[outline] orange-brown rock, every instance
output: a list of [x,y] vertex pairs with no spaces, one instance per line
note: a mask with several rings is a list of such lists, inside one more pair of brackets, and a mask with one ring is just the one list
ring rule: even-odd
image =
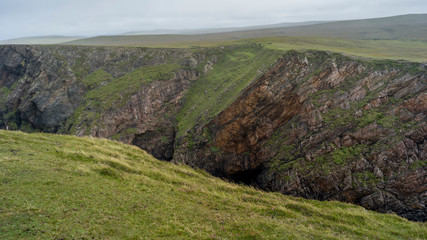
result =
[[[393,212],[412,220],[427,221],[427,80],[425,65],[410,63],[366,61],[332,53],[313,51],[300,52],[292,51],[285,53],[269,70],[262,74],[243,90],[237,99],[217,115],[207,120],[198,120],[189,131],[176,136],[177,114],[184,102],[186,92],[199,75],[215,67],[215,56],[183,49],[106,48],[54,46],[2,46],[0,52],[0,128],[24,129],[106,137],[137,145],[159,158],[183,163],[206,170],[215,175],[254,185],[260,188],[308,198],[351,202],[381,212]],[[96,102],[88,103],[85,97],[90,88],[83,78],[101,68],[115,79],[141,67],[164,64],[170,61],[181,66],[165,79],[149,82],[131,93],[122,101],[114,102],[100,112]],[[98,112],[97,118],[80,113],[74,120],[76,110],[90,115]],[[107,78],[100,85],[109,83]]]
[[[427,151],[426,111],[427,105],[427,78],[425,69],[412,73],[406,65],[390,68],[386,64],[373,67],[360,61],[334,54],[315,52],[296,53],[291,51],[281,59],[266,73],[246,88],[236,100],[207,124],[198,126],[191,132],[195,148],[190,151],[184,150],[185,142],[178,142],[173,161],[183,162],[192,166],[205,169],[214,174],[255,185],[261,188],[298,196],[323,200],[331,199],[355,203],[371,209],[383,212],[391,211],[413,220],[427,221]],[[210,134],[210,140],[200,137],[207,128]],[[212,151],[213,146],[221,151]]]

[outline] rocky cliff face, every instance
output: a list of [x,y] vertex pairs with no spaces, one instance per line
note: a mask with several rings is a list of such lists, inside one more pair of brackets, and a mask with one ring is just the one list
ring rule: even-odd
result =
[[[0,48],[0,127],[28,131],[39,130],[49,132],[106,137],[137,145],[160,159],[171,160],[204,169],[216,175],[255,185],[261,188],[307,198],[352,202],[380,212],[394,212],[412,220],[426,221],[427,177],[427,81],[425,65],[416,64],[359,60],[336,54],[312,51],[306,52],[288,52],[263,74],[263,68],[270,66],[261,62],[271,53],[246,47],[230,53],[223,49],[193,51],[187,50],[124,48],[4,46]],[[191,128],[177,135],[178,113],[196,108],[187,104],[189,88],[193,99],[209,99],[209,106],[224,102],[228,92],[238,92],[242,83],[238,76],[256,77],[238,96],[232,103],[213,117],[200,110],[201,116],[185,119]],[[215,64],[217,60],[222,67],[232,66],[222,79],[200,78],[211,69],[220,73]],[[239,66],[256,61],[249,73],[239,72]],[[206,86],[214,86],[217,79],[219,85],[214,89],[202,90],[203,84],[194,84],[198,81],[207,81]],[[235,80],[228,78],[235,75]]]
[[5,46],[0,49],[0,127],[10,129],[18,129],[26,131],[42,130],[41,131],[112,138],[137,145],[147,150],[159,159],[171,159],[173,151],[173,142],[175,135],[175,115],[181,103],[180,99],[190,85],[202,72],[200,64],[210,64],[216,58],[185,50],[162,49],[124,48],[62,47]]
[[418,64],[408,64],[364,62],[338,55],[321,52],[310,52],[304,53],[290,52],[281,59],[263,76],[245,89],[237,100],[208,123],[195,128],[187,137],[179,141],[174,160],[207,170],[214,174],[253,184],[261,188],[293,195],[324,200],[337,200],[355,203],[371,209],[383,212],[394,212],[413,220],[425,221],[427,217],[426,207],[427,193],[427,127],[426,123],[427,105],[427,80],[425,66]]
[[[197,72],[186,69],[181,69],[170,79],[163,81],[156,81],[148,86],[141,89],[135,93],[120,107],[113,106],[101,115],[99,119],[99,123],[91,128],[89,134],[93,136],[117,139],[123,142],[136,145],[149,152],[158,159],[171,160],[173,153],[176,128],[176,114],[182,103],[181,99],[184,93],[189,87],[192,81],[197,80]],[[79,130],[78,135],[83,135],[83,131]]]

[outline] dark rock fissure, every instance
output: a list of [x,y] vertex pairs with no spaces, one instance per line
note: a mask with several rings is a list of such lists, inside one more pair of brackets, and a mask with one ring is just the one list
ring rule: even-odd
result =
[[[201,74],[195,68],[197,62],[206,62],[205,56],[200,56],[184,50],[91,48],[87,47],[56,47],[5,46],[0,48],[0,127],[15,130],[52,132],[105,137],[136,145],[162,160],[184,163],[207,171],[214,175],[267,190],[297,196],[322,200],[336,200],[354,203],[379,212],[393,212],[414,221],[427,221],[427,76],[425,67],[415,63],[379,62],[362,61],[332,53],[313,51],[301,52],[291,51],[285,54],[272,67],[243,90],[235,101],[207,122],[200,116],[193,128],[177,137],[177,115],[184,104],[184,95]],[[146,81],[139,89],[124,90],[113,96],[105,96],[98,90],[112,83],[112,79],[148,66],[144,75],[166,70],[158,66],[169,66],[175,73],[154,76],[163,80]],[[170,61],[174,63],[189,62],[195,66],[172,65]]]
[[257,177],[258,179],[258,177],[264,169],[265,168],[261,165],[257,167],[257,168],[244,171],[228,176],[229,179],[233,181],[233,182],[246,184],[255,187],[259,187]]
[[[204,126],[194,129],[177,147],[174,161],[184,163],[197,168],[202,168],[217,176],[229,178],[238,182],[250,183],[263,189],[320,200],[336,200],[354,203],[379,212],[394,212],[411,220],[427,221],[427,163],[427,81],[425,71],[416,66],[402,65],[398,68],[379,65],[373,67],[359,61],[341,56],[318,52],[304,53],[291,53],[274,66],[258,80],[245,89],[237,100]],[[209,134],[211,141],[202,137],[205,126],[210,130]]]
[[148,131],[144,133],[135,135],[132,144],[135,145],[151,154],[156,158],[161,160],[172,161],[173,157],[174,149],[174,141],[176,132],[173,129],[169,134],[165,134],[165,131]]

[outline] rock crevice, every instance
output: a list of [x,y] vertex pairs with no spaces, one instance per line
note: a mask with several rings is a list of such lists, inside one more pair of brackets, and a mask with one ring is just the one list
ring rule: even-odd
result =
[[[188,131],[178,133],[177,115],[184,105],[187,92],[200,77],[216,67],[217,54],[222,54],[223,49],[200,51],[169,49],[120,48],[48,46],[2,46],[0,50],[0,127],[28,131],[40,131],[104,137],[139,146],[160,159],[183,163],[206,170],[214,175],[253,185],[263,189],[314,199],[347,201],[381,212],[393,212],[412,220],[427,221],[427,71],[421,64],[359,60],[338,54],[317,51],[287,52],[272,66],[243,89],[234,101],[213,117],[199,116]],[[237,51],[233,59],[249,57]],[[198,94],[206,94],[213,89],[207,89]],[[218,94],[221,98],[227,94]]]
[[190,134],[193,148],[188,150],[188,141],[178,142],[174,160],[205,169],[214,174],[253,184],[261,188],[307,198],[344,201],[358,204],[370,209],[382,212],[394,212],[411,220],[426,221],[427,183],[425,146],[427,141],[426,124],[426,100],[427,80],[425,70],[410,64],[392,68],[385,64],[371,65],[365,62],[333,54],[312,51],[304,53],[291,52],[278,61],[270,70],[244,90],[238,99],[208,123],[195,128]]

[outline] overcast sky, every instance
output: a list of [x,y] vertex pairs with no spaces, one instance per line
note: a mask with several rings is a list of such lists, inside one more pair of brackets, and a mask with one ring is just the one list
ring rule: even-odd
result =
[[141,31],[159,29],[183,29],[233,27],[291,22],[372,18],[413,13],[427,13],[427,0],[255,0],[115,0],[0,0],[0,40],[22,37],[50,35],[85,36],[117,34],[132,31]]

